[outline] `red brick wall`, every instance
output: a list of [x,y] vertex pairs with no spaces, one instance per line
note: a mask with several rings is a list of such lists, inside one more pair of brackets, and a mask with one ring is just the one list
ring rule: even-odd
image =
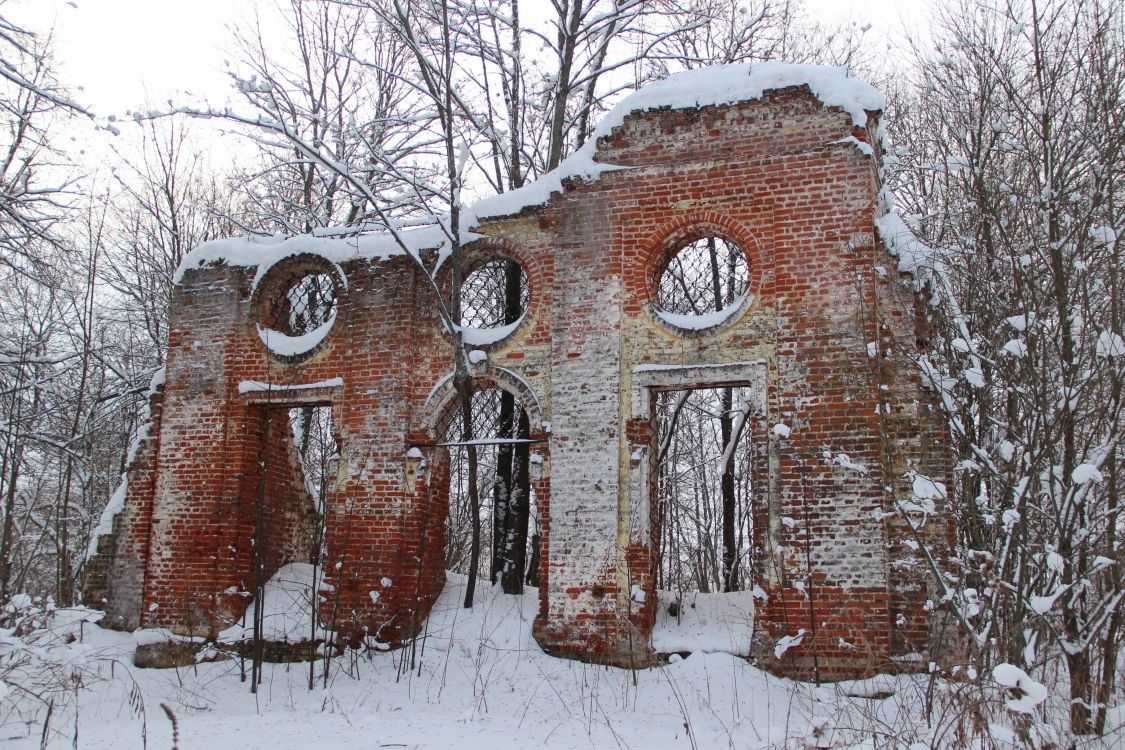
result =
[[127,486],[126,504],[113,520],[112,532],[98,539],[96,553],[88,561],[83,583],[83,600],[90,606],[105,608],[107,625],[114,628],[131,630],[139,627],[145,568],[147,562],[156,471],[155,467],[161,422],[163,385],[157,385],[148,397],[148,421],[142,424],[136,437],[136,449],[126,470]]
[[[641,367],[703,367],[710,381],[677,386],[722,385],[727,366],[754,381],[755,582],[767,595],[756,618],[757,655],[764,665],[789,674],[847,678],[892,666],[892,658],[925,653],[927,579],[893,512],[896,499],[910,497],[908,470],[948,478],[947,439],[908,358],[916,348],[915,297],[875,238],[877,160],[838,140],[856,134],[849,117],[794,89],[740,105],[634,114],[599,144],[598,159],[625,167],[590,182],[575,181],[543,207],[485,222],[464,260],[466,267],[499,254],[522,263],[532,291],[525,323],[477,367],[481,381],[512,389],[529,410],[543,468],[536,485],[541,533],[539,643],[553,653],[624,664],[650,662],[649,632],[655,615],[651,429],[647,429],[652,391],[673,385]],[[293,363],[268,354],[257,337],[250,284],[256,269],[218,265],[188,272],[175,294],[150,524],[143,481],[137,483],[124,528],[144,566],[143,620],[183,632],[212,633],[235,606],[220,593],[246,570],[246,508],[252,504],[262,398],[238,393],[245,379],[291,386],[342,378],[343,386],[283,391],[278,399],[331,404],[341,449],[340,477],[325,518],[329,581],[338,590],[323,610],[348,637],[395,641],[414,633],[444,583],[441,552],[448,480],[446,451],[436,445],[452,403],[450,340],[439,324],[430,290],[406,258],[343,263],[346,279],[334,328],[313,356]],[[651,313],[656,277],[676,242],[701,233],[718,233],[743,247],[750,267],[750,301],[724,324],[705,332],[678,331]],[[803,628],[809,633],[777,663],[773,644]],[[279,498],[297,482],[278,461]],[[299,533],[299,513],[279,526],[275,538]],[[924,530],[930,543],[941,543],[943,526],[935,521]],[[271,566],[298,550],[279,546]],[[628,595],[635,585],[649,594],[643,604]],[[787,439],[772,435],[777,422],[792,429]],[[405,457],[411,446],[422,449],[423,461]],[[438,283],[448,288],[448,266],[438,272]]]

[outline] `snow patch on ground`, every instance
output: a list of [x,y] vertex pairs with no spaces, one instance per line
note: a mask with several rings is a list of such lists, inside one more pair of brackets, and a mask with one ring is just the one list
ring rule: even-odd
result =
[[[308,690],[310,664],[266,664],[260,692],[251,695],[238,658],[177,669],[137,669],[132,666],[133,635],[102,629],[88,622],[99,613],[76,609],[55,615],[56,645],[48,656],[64,670],[85,670],[76,713],[82,749],[93,750],[172,746],[172,730],[159,705],[165,702],[177,717],[180,747],[216,750],[297,750],[455,747],[465,750],[632,748],[738,748],[742,750],[811,747],[940,747],[943,735],[927,725],[923,709],[936,692],[928,675],[901,675],[820,687],[771,676],[728,653],[695,653],[668,666],[632,671],[549,657],[533,641],[531,630],[538,606],[538,591],[528,587],[522,596],[509,596],[481,582],[473,609],[462,608],[465,578],[451,575],[414,650],[349,652],[332,660],[326,681],[323,661],[313,665],[314,689]],[[5,748],[32,750],[46,735],[48,748],[71,748],[76,716],[73,706],[56,705],[46,734],[40,718],[25,723],[0,710]],[[0,661],[26,652],[29,646],[10,634],[0,637]],[[1063,690],[1038,705],[1064,717],[1070,708]],[[1011,732],[1002,716],[996,723],[993,736]],[[1,699],[6,710],[20,693],[13,688]],[[1112,726],[1118,726],[1125,710],[1110,707]],[[1020,688],[1035,687],[1016,675]],[[1119,746],[1120,737],[1112,737],[1107,746]]]
[[652,636],[653,647],[659,653],[689,652],[696,653],[726,653],[734,655],[746,655],[750,653],[755,605],[752,591],[721,593],[684,592],[682,596],[677,592],[659,591],[656,620]]
[[[319,592],[329,592],[333,588],[324,582],[323,575],[316,566],[306,563],[291,563],[281,567],[265,584],[263,594],[262,630],[264,640],[274,642],[299,643],[330,638],[332,634],[317,626],[314,633],[311,623],[311,609],[320,599]],[[235,643],[252,639],[254,632],[253,616],[254,602],[249,602],[244,616],[241,621],[221,632],[218,637],[219,643]]]

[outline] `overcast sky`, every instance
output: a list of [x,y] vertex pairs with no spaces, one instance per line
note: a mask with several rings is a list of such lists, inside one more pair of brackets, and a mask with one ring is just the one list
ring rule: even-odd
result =
[[[54,29],[55,72],[77,100],[101,118],[112,116],[127,119],[128,111],[166,108],[169,99],[180,105],[205,103],[216,107],[239,102],[223,69],[233,47],[231,26],[245,27],[260,6],[267,31],[278,0],[7,0],[0,0],[4,16],[35,30]],[[826,21],[844,18],[872,26],[867,38],[881,47],[902,45],[904,27],[923,28],[928,0],[803,0],[812,17]],[[54,143],[68,152],[73,160],[88,167],[80,178],[92,190],[106,179],[105,168],[125,160],[135,163],[140,132],[124,126],[115,137],[81,117],[61,123],[54,130]],[[222,121],[194,121],[191,130],[210,164],[218,170],[243,159],[249,152],[244,136],[230,134]],[[549,0],[522,0],[521,11],[530,17],[537,2],[547,11]]]
[[[55,18],[56,56],[61,79],[74,88],[82,87],[75,97],[102,115],[119,114],[144,105],[146,98],[156,105],[184,90],[207,97],[215,104],[221,103],[230,90],[228,78],[223,74],[224,49],[231,45],[228,27],[253,16],[256,0],[38,0],[19,0],[5,5],[5,12],[17,17],[35,17],[36,27]],[[872,23],[874,34],[896,38],[904,23],[916,23],[922,16],[927,0],[805,0],[814,17],[825,19],[846,15],[862,23]]]

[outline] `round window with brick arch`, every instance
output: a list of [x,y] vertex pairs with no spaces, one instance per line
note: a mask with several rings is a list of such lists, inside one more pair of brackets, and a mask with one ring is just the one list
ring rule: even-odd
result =
[[529,286],[527,274],[518,262],[505,258],[493,258],[475,268],[464,278],[461,289],[461,324],[465,330],[465,343],[480,345],[494,343],[514,331],[523,318],[529,304]]
[[279,262],[263,273],[255,289],[259,336],[271,352],[284,358],[297,358],[310,353],[318,347],[335,323],[343,277],[335,266],[315,256],[296,256]]
[[719,235],[711,234],[683,241],[671,252],[658,280],[654,302],[655,311],[661,319],[678,327],[697,330],[709,328],[722,322],[741,306],[747,295],[749,269],[745,253],[737,244]]

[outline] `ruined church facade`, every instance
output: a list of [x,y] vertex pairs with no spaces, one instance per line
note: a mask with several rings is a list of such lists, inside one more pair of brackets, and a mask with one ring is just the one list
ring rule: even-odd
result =
[[[527,276],[528,300],[519,322],[471,344],[476,382],[512,393],[528,414],[539,538],[537,642],[551,653],[630,667],[655,663],[650,637],[656,614],[655,398],[663,390],[732,386],[748,389],[753,503],[752,585],[757,586],[752,655],[766,668],[792,675],[843,678],[925,663],[932,657],[932,564],[925,553],[949,544],[941,490],[950,480],[948,436],[915,361],[929,346],[925,303],[881,238],[879,112],[834,104],[811,84],[792,81],[712,103],[635,106],[588,147],[592,164],[613,167],[572,174],[537,200],[511,200],[479,215],[460,261],[465,272],[496,258],[517,262]],[[166,375],[150,394],[151,419],[130,463],[124,502],[88,567],[87,595],[119,627],[163,628],[178,635],[213,637],[245,612],[255,544],[263,544],[266,573],[308,554],[312,510],[288,429],[277,427],[278,415],[297,406],[330,406],[339,456],[323,519],[323,570],[333,592],[320,606],[341,638],[402,642],[416,633],[446,581],[442,554],[450,479],[444,431],[457,412],[450,339],[435,310],[435,292],[416,262],[387,238],[307,238],[244,243],[249,255],[205,247],[187,260],[173,295]],[[686,325],[656,309],[655,288],[670,259],[686,242],[718,237],[744,252],[748,279],[736,305],[705,325]],[[284,290],[310,273],[331,279],[336,308],[314,339],[279,349],[262,336]],[[452,261],[420,239],[417,257],[447,291]]]

